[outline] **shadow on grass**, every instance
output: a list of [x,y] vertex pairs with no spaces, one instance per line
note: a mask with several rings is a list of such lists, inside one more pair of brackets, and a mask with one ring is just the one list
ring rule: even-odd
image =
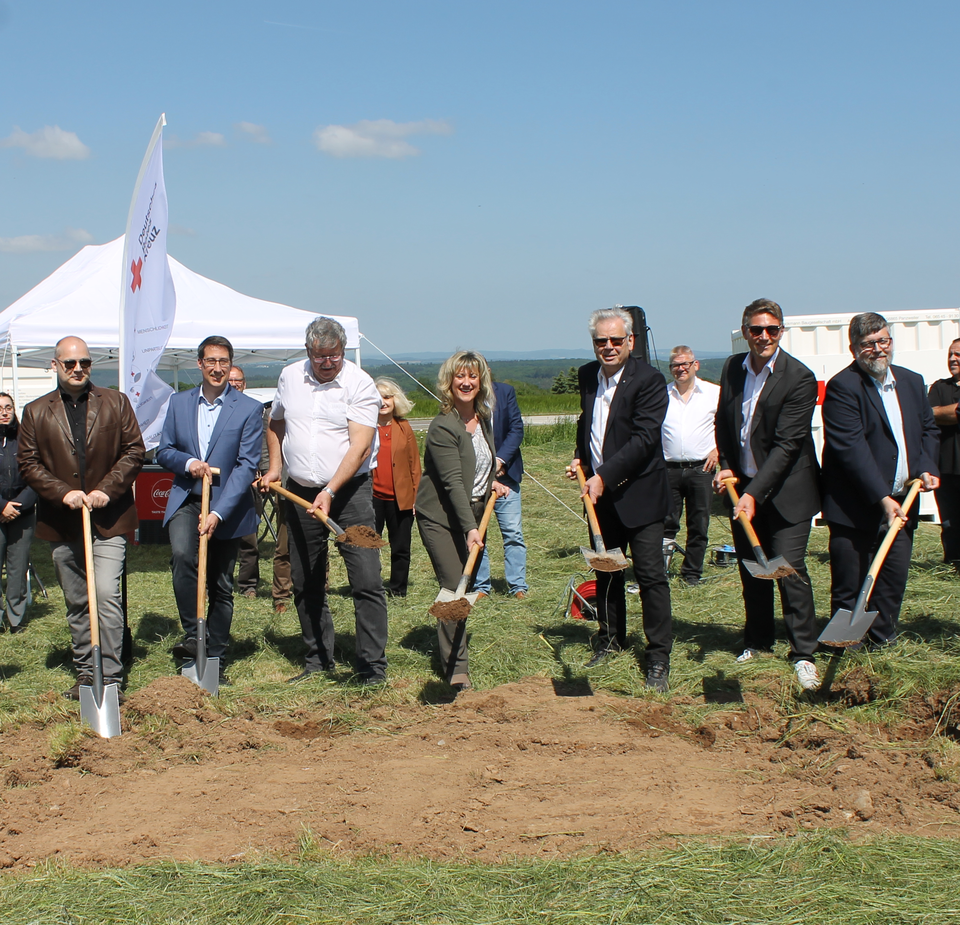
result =
[[437,649],[437,634],[435,624],[428,624],[415,627],[409,630],[399,642],[400,647],[425,655],[433,655]]
[[22,669],[21,665],[11,664],[0,664],[0,680],[7,680],[21,673]]
[[560,547],[549,550],[545,555],[545,558],[562,560],[576,557],[582,561],[582,558],[579,545],[567,547]]
[[575,676],[569,665],[563,664],[563,678],[551,678],[555,694],[559,697],[588,697],[594,695],[594,691],[587,677],[583,675]]
[[960,621],[954,620],[946,620],[935,614],[929,613],[921,615],[900,623],[900,631],[908,631],[917,635],[926,644],[934,646],[933,640],[944,637],[955,637],[960,627]]
[[718,670],[714,676],[705,676],[702,681],[705,702],[717,704],[744,703],[740,680],[736,678],[727,678],[723,670]]
[[55,669],[60,668],[68,670],[72,670],[73,665],[72,646],[54,646],[48,652],[45,661],[45,667],[49,669]]
[[245,636],[241,637],[235,637],[231,640],[228,651],[229,655],[229,660],[233,662],[249,657],[260,651],[261,647],[260,637],[252,636]]
[[426,705],[435,705],[455,702],[458,693],[448,684],[444,681],[438,680],[432,680],[425,683],[418,696],[419,703]]
[[264,630],[263,637],[264,642],[272,647],[293,666],[300,666],[304,663],[305,649],[301,633],[297,632],[291,635],[283,635],[269,627]]
[[180,631],[180,619],[154,612],[146,612],[141,617],[137,625],[134,637],[136,641],[148,644],[152,644]]

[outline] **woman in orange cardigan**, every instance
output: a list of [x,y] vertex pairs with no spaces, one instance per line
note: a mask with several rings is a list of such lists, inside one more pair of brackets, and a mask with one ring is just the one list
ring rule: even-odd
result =
[[388,531],[391,551],[391,571],[387,594],[391,597],[405,597],[407,593],[410,560],[411,538],[416,494],[421,476],[421,465],[418,445],[411,427],[404,416],[414,407],[398,384],[390,378],[382,377],[375,381],[382,400],[378,423],[379,447],[376,467],[373,471],[373,500],[377,532],[381,534],[385,523]]

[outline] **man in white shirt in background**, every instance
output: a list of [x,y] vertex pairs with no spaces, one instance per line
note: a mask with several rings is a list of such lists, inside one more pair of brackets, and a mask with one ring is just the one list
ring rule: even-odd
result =
[[715,422],[720,390],[718,385],[699,379],[696,374],[700,367],[691,347],[679,345],[671,349],[669,368],[674,381],[667,386],[669,402],[662,430],[663,449],[673,498],[673,511],[665,521],[665,540],[674,540],[679,530],[681,516],[686,502],[686,523],[687,533],[681,578],[687,585],[696,586],[700,581],[707,544],[713,493],[712,480],[718,457],[715,438]]
[[[306,329],[307,359],[285,367],[280,376],[267,435],[270,463],[260,489],[280,479],[282,465],[286,465],[286,488],[312,504],[308,510],[285,500],[295,602],[307,651],[304,671],[289,681],[302,681],[319,671],[334,670],[334,628],[326,593],[329,531],[311,513],[317,509],[328,515],[341,527],[364,526],[375,529],[371,470],[377,462],[377,425],[381,399],[372,377],[344,357],[347,335],[336,320],[318,316]],[[361,684],[378,684],[386,681],[387,606],[381,578],[379,549],[339,543],[353,597],[356,622],[355,663]]]

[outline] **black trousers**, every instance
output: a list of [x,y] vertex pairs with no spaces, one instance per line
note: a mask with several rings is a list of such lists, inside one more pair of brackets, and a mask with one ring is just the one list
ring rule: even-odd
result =
[[[187,638],[197,638],[197,601],[200,501],[187,501],[175,512],[168,523],[171,548],[171,567],[175,597],[184,633]],[[207,549],[207,654],[211,657],[224,658],[228,643],[234,607],[233,592],[233,576],[240,538],[220,539],[211,536]]]
[[[852,611],[871,563],[885,535],[886,530],[865,531],[831,523],[829,547],[831,570],[831,615],[839,608]],[[876,612],[877,616],[867,635],[871,641],[882,645],[894,642],[897,636],[898,619],[907,582],[916,522],[912,521],[906,524],[896,537],[875,582],[867,609]]]
[[681,577],[688,580],[697,580],[701,577],[708,540],[711,507],[713,495],[712,485],[713,473],[704,471],[701,466],[686,468],[675,467],[668,464],[667,470],[673,497],[673,512],[666,518],[664,534],[667,539],[675,539],[680,527],[681,517],[686,502],[686,522],[687,534],[685,548],[686,552],[681,569]]
[[[669,661],[672,644],[672,616],[669,584],[663,568],[663,550],[664,525],[660,521],[634,528],[624,527],[613,505],[601,496],[596,507],[602,537],[607,548],[630,548],[633,559],[635,576],[640,588],[643,628],[647,641],[646,651],[647,661]],[[596,573],[600,648],[626,648],[626,623],[625,576],[624,571]]]
[[382,535],[384,525],[386,524],[390,543],[391,569],[388,585],[388,591],[391,596],[406,596],[408,587],[411,551],[411,541],[414,513],[412,509],[406,510],[399,509],[395,500],[386,500],[373,497],[376,531]]
[[[798,573],[776,581],[778,587],[785,626],[790,649],[790,660],[806,660],[812,657],[819,645],[813,592],[805,564],[805,556],[812,522],[792,523],[784,519],[771,503],[759,507],[752,523],[767,558],[782,556]],[[732,530],[738,557],[745,612],[744,648],[772,650],[776,637],[774,613],[774,581],[754,578],[743,565],[744,560],[755,561],[754,553],[739,522],[733,521]]]
[[941,478],[940,487],[935,490],[935,495],[941,522],[941,539],[945,562],[955,562],[960,560],[960,475],[950,474],[942,474]]
[[[291,501],[285,501],[295,602],[307,651],[305,665],[308,670],[318,670],[329,667],[334,661],[334,628],[326,593],[329,532],[323,524]],[[357,673],[364,678],[385,679],[387,663],[385,651],[388,628],[386,601],[381,579],[379,550],[338,543],[337,549],[344,561],[353,598],[356,622],[355,653]],[[343,528],[356,525],[373,526],[372,481],[368,474],[352,479],[338,490],[329,515]],[[312,503],[318,492],[318,488],[301,485],[289,478],[286,488]]]

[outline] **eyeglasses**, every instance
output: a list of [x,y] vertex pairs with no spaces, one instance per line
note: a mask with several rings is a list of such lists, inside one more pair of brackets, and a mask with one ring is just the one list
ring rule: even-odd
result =
[[670,369],[680,371],[689,369],[693,364],[694,361],[690,361],[688,362],[674,363],[670,363],[669,366]]
[[204,368],[212,370],[213,368],[229,369],[232,364],[231,358],[204,358],[201,362]]
[[892,338],[888,336],[869,341],[862,341],[857,345],[857,349],[863,353],[879,350],[884,351],[888,349],[892,343]]
[[623,345],[627,338],[623,336],[618,336],[616,337],[594,337],[593,340],[594,346],[599,349],[604,347],[608,343],[617,349]]
[[92,360],[89,358],[83,358],[81,359],[76,359],[58,360],[58,361],[66,371],[73,371],[76,367],[78,363],[82,370],[89,370],[92,365]]
[[782,332],[782,325],[748,325],[747,329],[750,335],[754,337],[759,337],[765,332],[771,338],[775,338]]
[[331,355],[316,355],[308,353],[309,359],[314,363],[321,366],[328,365],[333,366],[342,360],[344,355],[342,353],[330,356]]
[[241,378],[229,378],[228,381],[230,385],[236,386],[245,384],[245,379]]

